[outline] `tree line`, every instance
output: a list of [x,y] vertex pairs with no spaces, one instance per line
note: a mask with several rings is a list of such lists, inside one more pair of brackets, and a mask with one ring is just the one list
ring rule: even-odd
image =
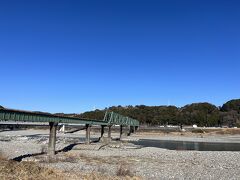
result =
[[[168,125],[191,125],[195,124],[199,126],[212,127],[214,126],[219,127],[225,126],[232,127],[240,127],[240,99],[236,99],[228,101],[219,107],[212,104],[206,102],[204,103],[193,103],[180,108],[175,106],[148,106],[144,105],[130,106],[114,106],[100,110],[91,111],[80,114],[71,114],[57,113],[56,115],[76,117],[101,120],[103,119],[106,111],[111,111],[136,119],[140,121],[141,125],[153,126]],[[0,109],[5,107],[0,106]]]
[[91,111],[80,114],[76,114],[72,116],[84,118],[99,119],[103,119],[104,115],[106,111],[113,111],[120,114],[139,120],[142,125],[154,126],[163,125],[191,125],[195,124],[199,126],[203,126],[210,127],[215,126],[220,127],[224,126],[233,127],[237,126],[240,127],[240,99],[234,99],[236,100],[231,100],[227,102],[220,107],[214,105],[206,102],[204,103],[196,103],[190,104],[180,108],[175,106],[147,106],[143,105],[131,106],[114,106],[100,110]]

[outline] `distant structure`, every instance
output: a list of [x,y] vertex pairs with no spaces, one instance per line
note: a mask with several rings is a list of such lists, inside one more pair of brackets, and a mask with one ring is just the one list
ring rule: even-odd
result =
[[[123,126],[125,126],[129,127],[129,131],[128,135],[135,132],[139,126],[139,121],[136,120],[128,117],[123,116],[119,114],[112,112],[106,112],[103,120],[98,120],[81,118],[61,116],[62,115],[56,115],[48,113],[27,111],[10,109],[2,108],[4,107],[0,106],[0,121],[31,122],[38,122],[49,123],[50,131],[49,137],[48,154],[50,155],[54,155],[55,153],[56,137],[56,132],[59,124],[61,123],[85,125],[86,133],[86,144],[90,144],[90,136],[91,126],[93,125],[97,125],[101,126],[101,139],[103,136],[105,127],[108,127],[108,138],[111,139],[111,129],[113,125],[119,125],[120,127],[120,141],[123,133]],[[63,131],[65,131],[65,127],[63,127]]]

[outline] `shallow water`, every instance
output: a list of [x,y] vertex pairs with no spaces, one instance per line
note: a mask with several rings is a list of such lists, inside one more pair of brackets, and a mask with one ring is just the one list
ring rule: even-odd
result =
[[136,145],[140,145],[144,147],[151,147],[162,148],[172,150],[186,150],[205,151],[240,151],[240,143],[234,143],[214,142],[199,142],[183,141],[163,140],[142,139],[136,142],[131,142]]

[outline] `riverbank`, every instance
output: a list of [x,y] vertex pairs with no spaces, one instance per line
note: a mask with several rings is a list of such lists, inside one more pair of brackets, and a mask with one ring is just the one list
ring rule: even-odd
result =
[[[60,150],[54,159],[49,160],[43,153],[46,149],[48,141],[48,131],[42,130],[24,130],[22,131],[6,131],[0,133],[0,149],[2,154],[9,159],[15,158],[19,160],[37,163],[40,167],[48,168],[74,174],[81,173],[90,174],[94,172],[110,178],[124,178],[161,179],[238,179],[240,176],[240,152],[217,151],[213,152],[209,151],[202,152],[196,151],[175,151],[158,148],[148,147],[142,148],[126,142],[127,140],[137,141],[140,139],[170,139],[202,141],[222,141],[227,142],[237,141],[240,137],[239,135],[216,136],[195,134],[191,136],[187,135],[165,134],[135,134],[130,137],[124,137],[124,142],[112,142],[108,145],[98,143],[84,146],[85,132],[83,131],[72,134],[65,134],[59,133],[57,141],[57,149]],[[99,138],[99,133],[92,133],[91,136],[95,139]],[[118,133],[113,133],[113,137],[118,137]]]

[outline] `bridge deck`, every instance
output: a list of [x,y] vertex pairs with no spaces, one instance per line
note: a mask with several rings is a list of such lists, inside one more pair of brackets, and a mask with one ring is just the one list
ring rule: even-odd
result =
[[46,122],[65,123],[83,124],[96,125],[108,125],[108,122],[106,122],[98,120],[89,119],[70,117],[65,117],[52,114],[48,113],[37,112],[27,111],[23,111],[11,109],[0,109],[0,120],[3,121],[14,121],[33,122]]
[[45,122],[64,123],[79,124],[100,125],[114,125],[139,126],[139,122],[137,120],[127,117],[118,114],[113,112],[106,112],[105,116],[103,120],[88,119],[75,117],[69,117],[57,115],[41,112],[27,111],[11,109],[1,108],[0,111],[0,121],[12,121],[33,122]]

